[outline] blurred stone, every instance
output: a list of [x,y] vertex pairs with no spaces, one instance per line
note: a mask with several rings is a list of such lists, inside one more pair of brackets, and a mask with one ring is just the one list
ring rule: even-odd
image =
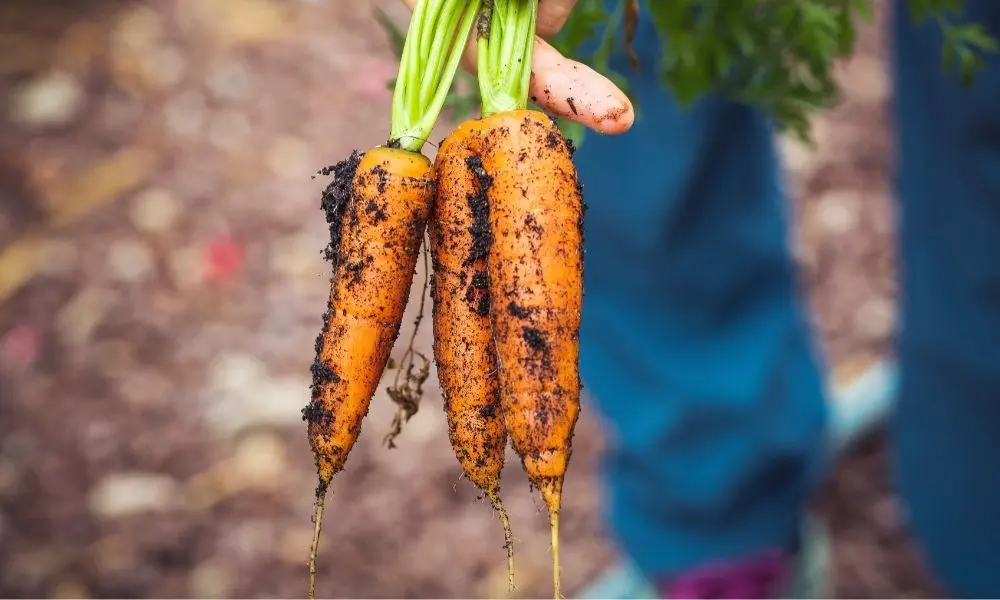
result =
[[20,585],[30,589],[41,586],[50,577],[59,570],[63,561],[57,549],[51,547],[50,548],[31,550],[22,548],[1,566],[3,575],[2,580],[11,581],[17,581]]
[[270,262],[272,270],[286,277],[295,278],[313,277],[325,271],[325,262],[317,249],[320,245],[316,239],[309,235],[301,234],[286,237],[275,241],[270,252]]
[[275,434],[264,432],[257,432],[249,435],[239,442],[232,460],[232,466],[236,475],[245,486],[263,489],[275,489],[281,485],[281,475],[287,468],[285,445]]
[[82,430],[81,441],[83,452],[89,460],[96,463],[104,461],[112,457],[116,451],[117,441],[117,432],[111,423],[107,421],[97,421],[85,425]]
[[5,247],[0,248],[0,302],[4,301],[15,293],[29,280],[36,274],[43,241],[40,237],[29,235],[16,240]]
[[830,379],[834,388],[850,384],[853,380],[867,371],[874,363],[876,359],[869,352],[858,352],[850,355],[834,365]]
[[885,339],[892,335],[895,322],[895,303],[889,298],[879,296],[868,300],[859,307],[854,316],[853,321],[854,327],[858,334],[865,339],[872,340],[880,340]]
[[794,175],[800,175],[811,169],[818,160],[818,153],[812,148],[800,141],[788,135],[783,135],[779,137],[779,149],[785,168]]
[[148,5],[133,3],[120,12],[117,17],[110,38],[110,49],[108,57],[112,79],[119,88],[133,93],[138,94],[148,87],[147,77],[149,73],[148,62],[157,60],[150,57],[163,34],[164,26],[162,16]]
[[57,333],[66,344],[73,345],[82,344],[88,340],[93,332],[103,319],[107,312],[113,309],[114,294],[108,290],[96,287],[88,287],[83,289],[71,298],[56,317],[55,327]]
[[304,178],[311,175],[316,170],[311,167],[311,148],[305,140],[290,136],[282,136],[268,149],[266,160],[268,168],[276,175],[291,178]]
[[90,511],[100,518],[110,520],[123,518],[143,513],[165,511],[177,506],[179,489],[178,483],[169,476],[155,473],[131,472],[120,472],[107,475],[92,488],[88,496],[88,504]]
[[815,201],[815,219],[829,235],[843,235],[856,227],[859,221],[862,198],[860,192],[846,188],[837,188],[828,191]]
[[124,93],[109,92],[103,99],[103,105],[100,110],[100,123],[106,131],[134,130],[142,128],[147,122],[145,115],[145,108],[142,100]]
[[211,366],[205,393],[204,414],[206,422],[219,436],[230,437],[242,430],[258,427],[277,427],[300,424],[301,420],[301,408],[306,402],[311,381],[307,376],[297,377],[271,378],[264,364],[254,357],[240,352],[230,352],[217,358]]
[[283,39],[290,34],[291,21],[288,7],[273,0],[215,0],[208,2],[201,0],[182,0],[178,3],[183,19],[200,28],[209,30],[211,35],[220,42],[231,44],[258,44]]
[[9,99],[11,121],[17,125],[30,130],[61,127],[69,124],[78,116],[85,102],[85,94],[81,83],[71,74],[59,71],[54,71],[38,77],[14,90]]
[[201,563],[190,575],[190,592],[194,597],[203,598],[223,598],[228,597],[234,583],[233,575],[228,569],[212,561]]
[[90,214],[95,210],[116,199],[144,182],[150,175],[156,163],[155,156],[147,149],[136,147],[125,147],[111,156],[97,162],[79,172],[76,176],[49,189],[43,190],[43,200],[46,208],[50,213],[51,224],[58,227],[67,226]]
[[74,599],[83,600],[89,598],[88,590],[84,584],[77,580],[72,579],[59,581],[55,586],[50,593],[50,597],[56,599],[65,599],[70,600]]
[[223,554],[242,563],[269,557],[275,551],[275,543],[279,539],[276,525],[272,520],[260,519],[255,519],[244,521],[230,528],[224,536],[222,545],[224,549]]
[[184,55],[177,47],[166,45],[145,50],[140,56],[139,70],[143,81],[148,88],[163,90],[175,87],[184,80],[187,70],[187,64]]
[[183,290],[192,288],[202,283],[206,278],[207,266],[203,258],[203,248],[196,246],[175,250],[168,259],[173,281],[177,287]]
[[169,396],[173,389],[173,383],[159,368],[139,367],[132,365],[120,380],[120,390],[124,399],[138,406],[146,405],[151,406]]
[[209,384],[212,389],[220,392],[241,391],[254,386],[267,377],[267,370],[265,365],[253,355],[238,351],[233,351],[221,355],[211,363],[208,375]]
[[843,92],[848,98],[874,104],[884,102],[889,94],[891,86],[888,79],[884,62],[875,56],[860,53],[855,55],[841,67],[841,72],[837,78]]
[[219,113],[210,120],[208,131],[208,140],[216,148],[223,151],[236,151],[248,144],[252,129],[247,117],[241,112],[229,110]]
[[130,212],[131,223],[139,230],[154,233],[164,233],[174,226],[182,212],[180,202],[171,191],[163,188],[155,187],[141,192],[134,198]]
[[277,544],[276,551],[278,559],[289,564],[299,565],[303,563],[308,554],[308,550],[311,544],[313,532],[312,528],[300,527],[285,528]]
[[205,83],[210,94],[218,100],[231,101],[243,101],[250,97],[252,90],[252,73],[249,67],[245,62],[238,60],[230,60],[216,65],[211,70]]
[[147,278],[153,269],[154,261],[153,254],[148,245],[136,239],[125,238],[113,241],[108,250],[107,261],[110,275],[119,281],[126,283],[137,283]]
[[105,536],[92,546],[91,556],[96,568],[101,575],[116,572],[125,571],[134,567],[137,556],[137,552],[133,545],[134,541],[127,539],[123,534]]
[[86,359],[92,364],[95,371],[113,381],[119,381],[129,376],[138,366],[135,344],[130,340],[120,337],[112,337],[93,341],[89,347]]
[[111,38],[121,51],[131,51],[143,49],[149,44],[161,38],[164,28],[162,16],[149,5],[137,3],[125,6],[117,16]]
[[168,100],[163,110],[163,116],[168,133],[181,138],[191,138],[200,136],[202,132],[206,118],[207,106],[204,98],[198,91],[189,90],[173,96]]
[[54,277],[64,277],[74,273],[79,263],[79,250],[72,242],[65,239],[47,239],[42,244],[38,259],[38,273]]
[[424,401],[421,406],[421,410],[405,424],[403,436],[409,441],[414,443],[425,444],[431,443],[441,438],[447,430],[447,424],[445,420],[441,419],[437,409],[429,406],[427,389],[425,390]]
[[86,73],[104,49],[106,33],[101,23],[89,20],[83,20],[70,24],[64,31],[55,48],[54,61],[60,67],[68,72],[79,74]]

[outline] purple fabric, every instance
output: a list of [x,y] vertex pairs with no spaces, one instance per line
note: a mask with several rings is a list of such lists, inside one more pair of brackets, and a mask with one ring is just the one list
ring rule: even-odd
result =
[[791,570],[789,556],[779,551],[769,551],[745,559],[702,566],[686,572],[680,576],[661,583],[657,586],[660,597],[666,599],[741,599],[746,600],[775,598],[780,597],[787,584]]

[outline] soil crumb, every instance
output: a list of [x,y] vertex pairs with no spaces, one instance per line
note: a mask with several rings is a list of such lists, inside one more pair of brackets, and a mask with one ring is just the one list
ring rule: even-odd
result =
[[325,214],[326,220],[329,226],[330,238],[329,244],[324,251],[325,258],[332,262],[338,254],[341,241],[341,227],[346,210],[351,199],[353,178],[363,155],[358,151],[353,151],[349,157],[335,165],[326,167],[320,170],[319,174],[326,176],[332,175],[333,179],[323,192],[321,202],[321,207]]
[[473,237],[473,243],[469,255],[462,264],[467,267],[479,261],[486,259],[493,239],[489,223],[489,209],[488,192],[493,182],[492,178],[486,173],[480,155],[473,155],[466,159],[467,166],[479,182],[478,190],[467,197],[468,204],[473,216],[473,223],[469,231]]
[[536,352],[547,353],[549,349],[549,345],[543,332],[533,327],[527,327],[527,326],[522,329],[523,338],[530,348]]

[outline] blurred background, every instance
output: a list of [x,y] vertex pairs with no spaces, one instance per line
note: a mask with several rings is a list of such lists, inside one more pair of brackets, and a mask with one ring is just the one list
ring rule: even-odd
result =
[[[397,0],[3,0],[0,4],[0,594],[4,597],[304,597],[315,473],[299,412],[307,399],[313,348],[328,290],[329,267],[320,258],[328,237],[318,199],[326,178],[311,178],[319,168],[386,139],[394,56],[372,13],[377,5],[404,26],[406,15]],[[359,444],[329,501],[321,561],[321,594],[342,597],[463,597],[504,594],[503,536],[491,512],[464,480],[449,448],[437,385],[430,385],[422,411],[407,425],[395,451],[381,445],[395,409],[385,396],[376,397]],[[842,69],[845,103],[816,121],[816,152],[783,140],[794,198],[796,255],[835,380],[845,381],[889,350],[895,312],[885,79],[880,28],[865,29],[859,55]],[[901,526],[899,509],[886,482],[882,445],[876,438],[846,459],[819,501],[835,532],[839,597],[934,597]],[[567,594],[579,590],[615,557],[600,524],[597,459],[602,437],[593,411],[584,410],[565,496],[563,562]],[[514,463],[505,473],[505,494],[517,537],[518,578],[523,596],[549,595],[548,531],[542,508]],[[429,326],[417,343],[430,348]],[[415,301],[403,326],[409,332]]]

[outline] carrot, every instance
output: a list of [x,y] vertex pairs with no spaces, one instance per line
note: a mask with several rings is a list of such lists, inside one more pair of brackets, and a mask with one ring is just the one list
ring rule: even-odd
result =
[[580,410],[579,341],[583,278],[582,220],[584,207],[569,145],[553,121],[540,112],[526,109],[538,0],[495,0],[489,38],[479,38],[479,76],[484,105],[482,163],[491,181],[488,191],[491,243],[487,257],[492,322],[499,364],[502,403],[507,429],[529,479],[539,489],[549,513],[552,544],[554,596],[561,598],[559,554],[559,516],[564,478],[571,455],[571,441]]
[[393,101],[389,144],[353,156],[324,172],[335,177],[324,193],[323,205],[332,237],[325,255],[334,264],[329,303],[316,344],[311,402],[303,409],[303,417],[308,423],[308,436],[315,458],[319,481],[316,490],[315,525],[309,560],[309,598],[315,598],[316,563],[326,495],[333,476],[342,470],[359,435],[362,423],[398,335],[433,198],[432,166],[419,151],[439,116],[459,64],[463,48],[477,17],[480,2],[464,0],[419,0],[405,45]]
[[559,515],[563,483],[571,452],[571,440],[580,409],[579,334],[582,298],[582,203],[568,146],[554,123],[543,114],[525,110],[491,118],[483,162],[487,173],[494,179],[489,191],[491,232],[494,240],[488,257],[493,326],[499,360],[505,421],[515,448],[532,483],[539,488],[551,519],[555,595],[560,598],[559,557]]
[[486,194],[489,183],[478,155],[480,144],[480,121],[467,121],[444,141],[438,151],[435,163],[436,200],[429,233],[434,272],[432,284],[434,353],[439,382],[443,392],[451,445],[467,477],[487,495],[498,515],[504,528],[509,590],[514,591],[513,538],[508,517],[499,495],[500,475],[504,465],[507,436],[501,407],[496,355],[490,318],[489,278],[486,262],[490,239],[488,210]]
[[[323,498],[334,475],[342,470],[358,435],[400,327],[432,198],[430,163],[424,156],[395,148],[378,147],[360,157],[356,154],[338,167],[341,177],[350,177],[346,185],[335,180],[324,202],[331,228],[331,243],[326,252],[334,267],[330,297],[321,332],[317,339],[311,402],[303,411],[319,475],[317,494],[317,533],[321,526]],[[315,576],[315,565],[311,562],[311,575]],[[315,591],[311,583],[310,598]]]

